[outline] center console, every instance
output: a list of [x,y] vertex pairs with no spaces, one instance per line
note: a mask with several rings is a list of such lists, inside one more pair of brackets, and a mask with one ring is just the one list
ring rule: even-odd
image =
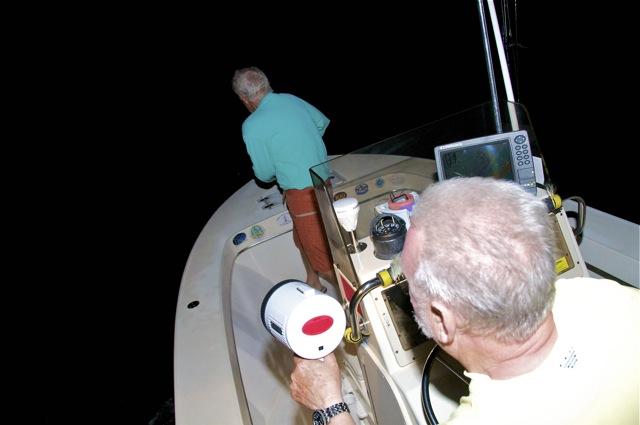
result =
[[[547,177],[542,172],[544,163],[526,113],[522,105],[514,105],[520,117],[516,127],[513,123],[503,122],[503,133],[514,132],[503,137],[495,135],[495,130],[482,119],[489,114],[482,106],[410,131],[348,154],[334,158],[311,169],[317,198],[334,262],[334,267],[345,311],[353,310],[350,326],[362,374],[365,378],[360,392],[369,396],[370,407],[378,424],[396,423],[426,424],[421,402],[422,369],[427,355],[435,344],[423,336],[413,318],[413,312],[408,293],[408,283],[399,271],[385,285],[374,282],[382,271],[398,270],[396,246],[403,240],[401,233],[410,227],[411,207],[424,189],[437,181],[442,172],[437,155],[451,161],[454,156],[454,147],[468,148],[472,159],[472,150],[504,140],[513,140],[515,168],[509,176],[521,176],[516,149],[519,140],[526,136],[527,153],[542,166],[539,171],[528,166],[526,176],[519,183],[538,197],[548,197],[545,187]],[[563,277],[586,276],[587,271],[563,208],[559,207],[551,212],[555,216],[559,253],[556,272]],[[443,421],[456,408],[459,398],[467,393],[467,386],[445,368],[431,372],[430,399],[437,414]],[[508,153],[500,156],[505,164],[513,157]],[[355,210],[356,218],[345,219],[345,214],[353,214]],[[353,306],[354,295],[359,301],[357,306]],[[462,158],[460,151],[455,153],[455,158]],[[469,165],[459,169],[476,169]],[[440,146],[449,146],[445,149],[435,149]]]

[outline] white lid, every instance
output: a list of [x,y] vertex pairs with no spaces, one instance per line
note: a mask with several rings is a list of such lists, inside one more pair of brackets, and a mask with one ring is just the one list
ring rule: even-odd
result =
[[333,204],[338,220],[342,226],[346,231],[353,231],[356,229],[359,209],[358,201],[354,198],[346,198],[335,201]]
[[334,209],[336,212],[336,214],[346,211],[351,211],[358,207],[358,201],[354,198],[348,197],[333,202]]

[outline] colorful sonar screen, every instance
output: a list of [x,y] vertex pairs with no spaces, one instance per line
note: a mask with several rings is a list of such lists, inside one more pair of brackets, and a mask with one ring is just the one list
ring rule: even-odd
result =
[[504,139],[490,143],[463,147],[446,151],[441,153],[441,159],[444,175],[444,179],[448,179],[456,177],[470,177],[474,176],[491,177],[508,180],[514,180],[510,143],[508,139]]

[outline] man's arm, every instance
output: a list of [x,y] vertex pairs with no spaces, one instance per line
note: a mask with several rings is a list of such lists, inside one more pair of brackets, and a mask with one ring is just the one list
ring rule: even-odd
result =
[[308,112],[312,118],[321,136],[323,136],[326,129],[330,122],[330,120],[319,110],[312,105],[300,98],[305,108]]
[[[334,354],[330,354],[322,360],[310,360],[294,357],[294,370],[291,376],[291,383],[290,388],[293,399],[312,410],[324,409],[332,405],[343,401],[342,396],[340,371]],[[330,419],[330,425],[354,425],[351,415],[346,411]]]
[[251,137],[247,132],[243,132],[243,138],[252,163],[253,170],[256,178],[264,182],[271,182],[275,180],[276,174],[275,166],[271,160],[268,150],[267,150],[264,142]]

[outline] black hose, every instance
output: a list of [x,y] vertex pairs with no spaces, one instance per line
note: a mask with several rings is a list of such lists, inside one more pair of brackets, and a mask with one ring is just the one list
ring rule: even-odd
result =
[[422,396],[421,399],[423,412],[429,425],[435,425],[439,423],[436,417],[431,404],[429,392],[429,376],[433,363],[440,351],[440,347],[436,344],[427,357],[423,370],[421,389]]

